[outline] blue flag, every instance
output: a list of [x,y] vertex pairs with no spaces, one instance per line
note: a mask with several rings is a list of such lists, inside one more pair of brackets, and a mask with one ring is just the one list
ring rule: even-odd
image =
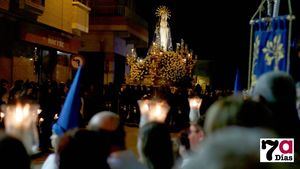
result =
[[67,131],[74,128],[78,127],[79,123],[80,109],[80,92],[79,94],[80,86],[80,79],[82,68],[82,66],[80,66],[77,71],[70,88],[65,101],[57,122],[53,125],[52,129],[55,134],[60,135],[64,134]]
[[278,17],[271,20],[271,22],[267,21],[260,21],[254,25],[254,31],[255,29],[253,48],[252,63],[251,84],[254,85],[259,77],[263,74],[267,72],[274,71],[287,71],[287,49],[288,51],[287,24],[286,17]]
[[239,93],[242,89],[240,79],[240,74],[239,69],[237,69],[235,78],[234,89],[234,93],[235,95]]

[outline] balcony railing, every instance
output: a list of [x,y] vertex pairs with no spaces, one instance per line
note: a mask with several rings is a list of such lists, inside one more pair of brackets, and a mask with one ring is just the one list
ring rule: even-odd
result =
[[89,28],[89,13],[91,9],[87,6],[88,1],[86,0],[74,0],[72,4],[73,6],[72,29],[75,30],[85,32],[87,33]]
[[89,6],[89,4],[90,0],[73,0],[73,2],[81,2],[79,3],[86,5],[84,6]]
[[138,15],[131,9],[126,6],[120,5],[108,6],[98,5],[100,6],[96,6],[93,8],[93,12],[91,12],[91,22],[97,18],[102,17],[110,17],[119,16],[123,16],[127,19],[144,27],[148,27],[148,23],[141,17]]

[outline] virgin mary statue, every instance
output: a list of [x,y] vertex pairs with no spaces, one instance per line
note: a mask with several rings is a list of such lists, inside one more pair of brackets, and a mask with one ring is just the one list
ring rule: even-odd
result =
[[168,8],[164,6],[162,6],[157,9],[156,14],[159,18],[159,22],[157,23],[154,35],[154,42],[161,48],[165,51],[172,50],[172,44],[171,33],[170,28],[168,24],[168,20],[170,17],[170,12]]

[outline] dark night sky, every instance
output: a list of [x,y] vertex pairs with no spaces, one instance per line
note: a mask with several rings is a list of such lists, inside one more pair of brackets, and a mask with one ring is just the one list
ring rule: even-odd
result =
[[[167,5],[171,10],[171,18],[169,22],[172,30],[173,45],[182,38],[186,41],[190,48],[197,54],[199,59],[206,59],[215,61],[212,78],[218,79],[215,87],[228,88],[233,88],[235,71],[238,66],[242,73],[242,81],[243,87],[246,87],[247,79],[249,44],[249,37],[250,27],[248,23],[258,6],[261,0],[233,0],[229,1],[219,0],[202,1],[192,0],[137,0],[137,9],[140,14],[145,17],[149,24],[149,37],[151,41],[157,19],[154,14],[156,8],[160,5]],[[296,6],[299,10],[299,0],[292,0],[294,13],[295,11],[298,16]],[[283,6],[287,4],[287,1],[281,1]]]

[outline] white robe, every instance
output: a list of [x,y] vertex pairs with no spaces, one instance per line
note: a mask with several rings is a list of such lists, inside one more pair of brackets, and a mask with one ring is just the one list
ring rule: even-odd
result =
[[58,169],[58,165],[56,161],[56,155],[57,154],[53,153],[49,155],[46,160],[43,164],[41,168],[42,169]]

